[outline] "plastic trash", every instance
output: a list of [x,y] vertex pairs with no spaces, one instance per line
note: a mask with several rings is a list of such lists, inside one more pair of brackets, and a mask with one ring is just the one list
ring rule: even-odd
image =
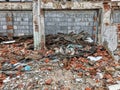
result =
[[73,44],[69,44],[66,48],[66,52],[67,54],[74,55],[75,53],[75,49],[81,49],[82,47],[83,46],[79,45],[74,44],[76,45]]
[[75,48],[73,49],[78,48],[82,48],[82,45],[80,45],[74,44],[76,45],[72,44],[70,44],[66,47],[69,48]]
[[88,43],[93,43],[94,42],[91,37],[87,37],[85,41],[90,42]]
[[103,56],[92,57],[94,56],[88,56],[87,59],[90,59],[92,61],[97,61],[103,58],[101,57]]
[[5,83],[10,81],[10,77],[8,77],[2,81]]
[[24,71],[30,71],[31,69],[31,67],[27,65],[27,67],[26,65],[24,69],[26,70]]

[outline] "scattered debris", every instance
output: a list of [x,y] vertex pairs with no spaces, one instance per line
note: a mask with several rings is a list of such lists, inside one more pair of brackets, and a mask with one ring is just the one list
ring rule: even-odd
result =
[[4,42],[6,43],[0,45],[0,89],[7,90],[20,89],[27,90],[31,89],[32,90],[38,89],[43,90],[49,90],[47,89],[54,90],[75,90],[73,89],[80,90],[104,90],[108,89],[111,90],[115,90],[120,89],[119,85],[120,77],[120,63],[114,60],[103,46],[96,45],[90,35],[84,32],[80,32],[79,34],[69,33],[71,34],[65,34],[59,33],[56,35],[47,35],[46,38],[47,42],[46,40],[47,49],[45,50],[33,50],[33,41],[31,38],[23,39],[17,39],[15,43],[13,42]]

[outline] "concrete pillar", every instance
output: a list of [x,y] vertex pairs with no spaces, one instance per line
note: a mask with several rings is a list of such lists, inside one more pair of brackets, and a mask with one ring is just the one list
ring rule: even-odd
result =
[[41,5],[41,0],[36,1],[38,0],[33,0],[33,32],[34,36],[33,34],[34,38],[34,48],[35,50],[39,49],[43,49],[45,46],[45,40],[44,27],[44,18],[42,13],[40,12],[42,12]]

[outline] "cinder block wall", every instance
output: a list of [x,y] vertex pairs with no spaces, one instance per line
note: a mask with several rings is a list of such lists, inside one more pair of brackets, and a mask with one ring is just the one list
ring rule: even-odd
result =
[[13,32],[14,36],[28,35],[32,35],[33,33],[33,24],[32,15],[32,11],[0,11],[0,28],[1,26],[0,31],[1,33],[5,33],[2,35],[6,35],[6,33],[10,31]]
[[83,31],[88,32],[92,37],[93,32],[94,34],[96,33],[94,29],[93,31],[93,27],[98,27],[97,24],[98,26],[98,22],[94,20],[94,17],[97,17],[97,13],[98,15],[97,11],[93,10],[83,11],[85,10],[67,10],[69,11],[64,10],[58,11],[60,10],[56,10],[54,11],[47,11],[43,12],[45,13],[45,34],[57,34],[58,32],[63,33],[68,33],[73,32],[78,34],[79,32]]
[[7,35],[7,24],[5,16],[6,14],[7,13],[4,12],[0,13],[0,35]]
[[32,15],[32,11],[13,11],[13,20],[14,32],[14,36],[27,35],[33,35],[33,24]]
[[12,37],[17,36],[29,35],[33,35],[33,21],[32,6],[32,2],[19,2],[15,1],[17,2],[4,2],[0,3],[0,35],[7,36],[8,36],[9,39],[12,39]]

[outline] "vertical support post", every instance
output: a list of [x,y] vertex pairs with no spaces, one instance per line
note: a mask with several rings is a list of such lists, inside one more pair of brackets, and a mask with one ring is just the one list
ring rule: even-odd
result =
[[44,30],[44,18],[41,14],[41,1],[39,0],[33,0],[33,32],[34,36],[33,34],[34,38],[34,48],[35,50],[42,49],[43,49],[45,44],[44,45],[45,40],[43,39],[45,39]]

